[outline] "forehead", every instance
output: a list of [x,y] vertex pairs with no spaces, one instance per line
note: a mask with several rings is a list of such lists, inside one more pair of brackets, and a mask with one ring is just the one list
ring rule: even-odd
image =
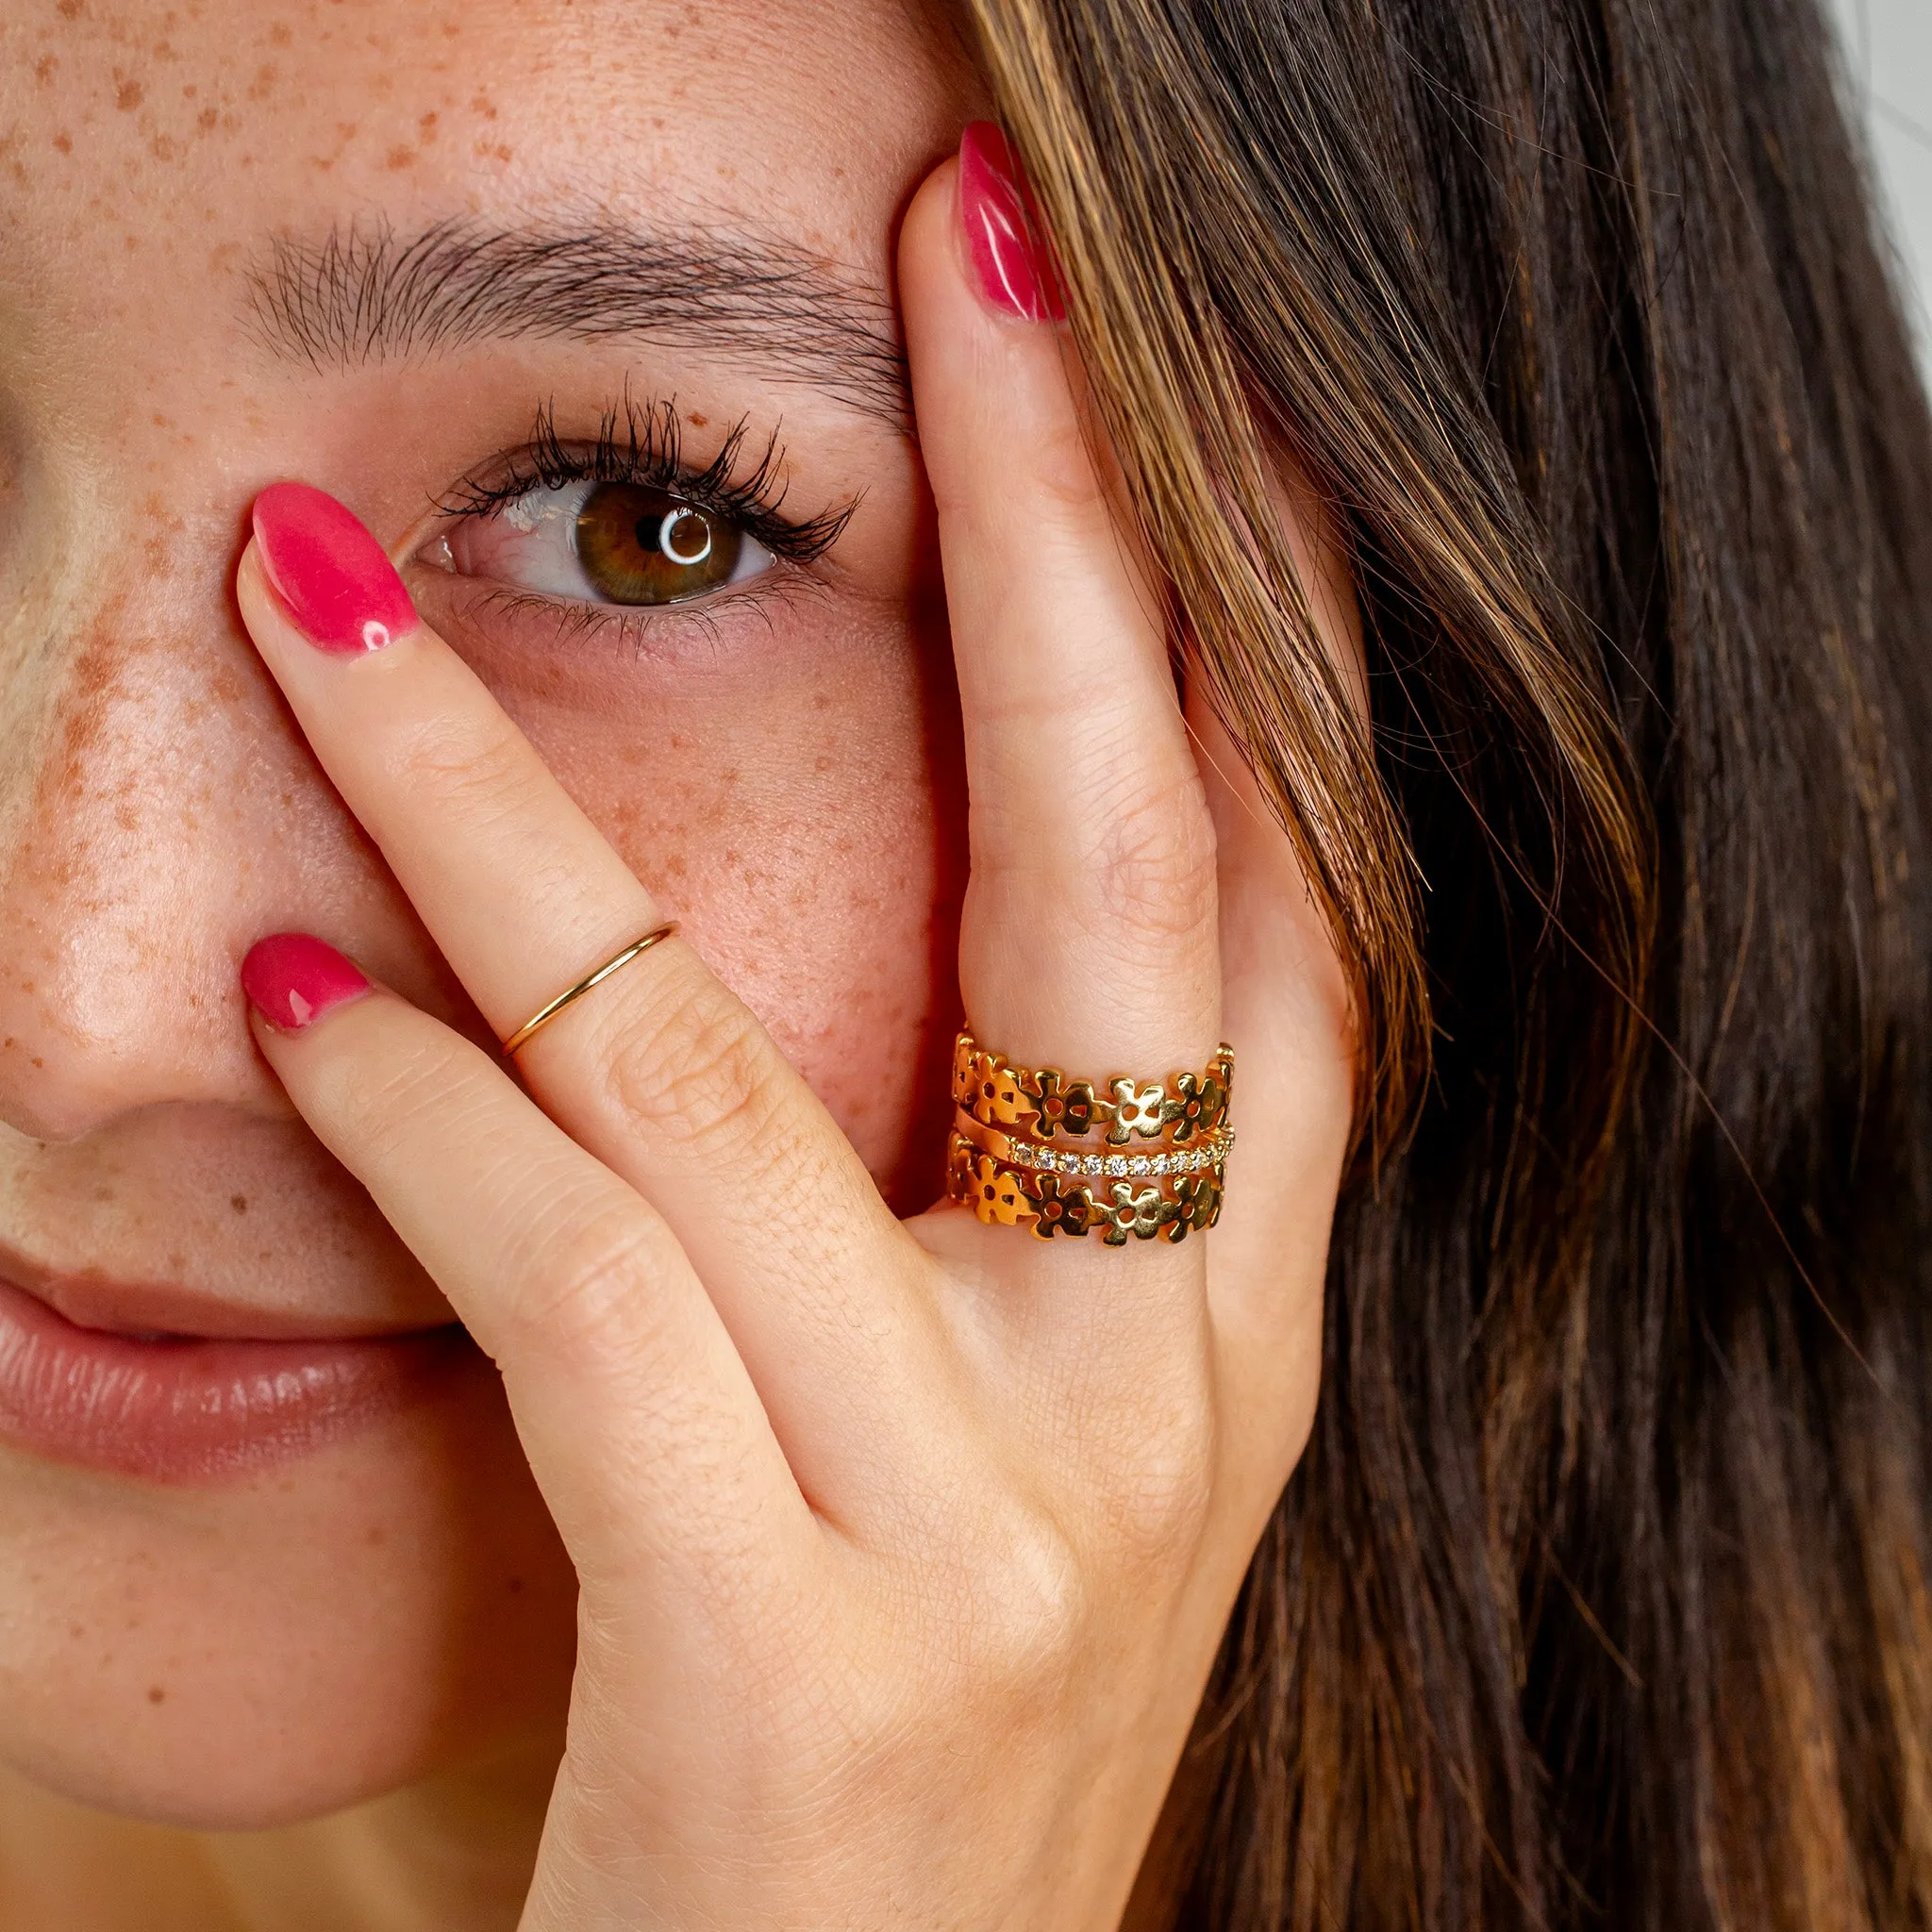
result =
[[971,73],[941,10],[888,0],[192,0],[178,6],[114,6],[104,0],[10,0],[0,11],[0,283],[8,306],[68,307],[76,342],[114,317],[146,328],[205,324],[225,291],[233,308],[264,245],[378,222],[405,234],[453,219],[745,225],[882,278],[891,218],[909,184],[950,143],[974,103]]

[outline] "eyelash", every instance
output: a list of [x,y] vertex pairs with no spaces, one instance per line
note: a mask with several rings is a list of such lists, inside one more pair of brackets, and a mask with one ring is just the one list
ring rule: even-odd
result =
[[491,476],[465,478],[438,507],[447,517],[488,518],[534,490],[557,490],[577,481],[629,484],[660,489],[708,512],[735,522],[774,556],[801,566],[815,561],[834,545],[858,508],[858,498],[805,520],[787,518],[781,508],[789,486],[780,480],[784,453],[774,431],[747,469],[744,452],[749,419],[741,418],[727,432],[717,453],[702,470],[689,470],[681,459],[682,425],[674,400],[641,407],[629,398],[605,414],[593,443],[567,444],[557,435],[553,404],[541,406],[527,445],[505,458]]

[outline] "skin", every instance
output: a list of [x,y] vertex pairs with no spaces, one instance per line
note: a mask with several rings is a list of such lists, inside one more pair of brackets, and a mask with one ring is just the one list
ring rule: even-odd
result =
[[[437,1400],[258,1477],[181,1491],[0,1455],[0,1914],[11,1925],[1055,1924],[1120,1921],[1230,1600],[1313,1411],[1320,1277],[1352,1089],[1343,983],[1285,851],[1208,720],[1182,721],[1147,591],[1115,536],[1055,332],[988,309],[958,243],[948,155],[981,97],[942,28],[889,6],[661,7],[417,7],[11,8],[0,25],[0,1241],[43,1266],[187,1286],[229,1316],[370,1333],[462,1316],[490,1354]],[[273,358],[246,325],[264,240],[378,211],[404,234],[448,215],[598,208],[641,224],[671,206],[791,239],[900,307],[922,442],[737,344],[523,341],[323,371]],[[837,547],[797,581],[601,642],[495,607],[428,560],[438,496],[525,438],[541,403],[580,437],[626,391],[675,398],[700,461],[739,417],[783,439],[788,510],[860,502]],[[1223,1225],[1177,1249],[1037,1243],[949,1208],[898,1224],[935,1194],[952,1032],[961,1008],[1018,1062],[1162,1071],[1240,1045],[1242,1152]],[[250,498],[296,475],[348,502],[400,562],[426,625],[382,660],[382,700],[292,631],[244,544]],[[249,1025],[236,965],[258,937],[318,932],[386,989],[298,1037]],[[662,908],[685,926],[525,1056],[527,1099],[478,1051]],[[385,732],[464,724],[468,763],[384,776]],[[1338,655],[1353,655],[1346,592],[1298,531]],[[778,1188],[815,1238],[787,1241],[728,1207]],[[624,1269],[571,1271],[617,1228]],[[359,1104],[402,1067],[409,1107]]]

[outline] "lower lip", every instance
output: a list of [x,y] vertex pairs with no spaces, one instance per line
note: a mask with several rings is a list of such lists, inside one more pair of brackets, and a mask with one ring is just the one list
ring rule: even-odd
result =
[[82,1328],[20,1290],[0,1282],[0,1440],[52,1459],[160,1482],[191,1485],[232,1479],[320,1449],[420,1399],[474,1346],[459,1328],[390,1338],[268,1341],[180,1338],[150,1340]]

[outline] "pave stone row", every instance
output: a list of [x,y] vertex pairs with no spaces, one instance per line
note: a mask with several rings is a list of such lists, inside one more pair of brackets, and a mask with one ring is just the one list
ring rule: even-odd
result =
[[1078,1175],[1132,1178],[1198,1173],[1220,1166],[1234,1140],[1233,1130],[1221,1129],[1210,1145],[1150,1155],[1061,1153],[1048,1147],[1013,1139],[1007,1159],[1012,1165]]

